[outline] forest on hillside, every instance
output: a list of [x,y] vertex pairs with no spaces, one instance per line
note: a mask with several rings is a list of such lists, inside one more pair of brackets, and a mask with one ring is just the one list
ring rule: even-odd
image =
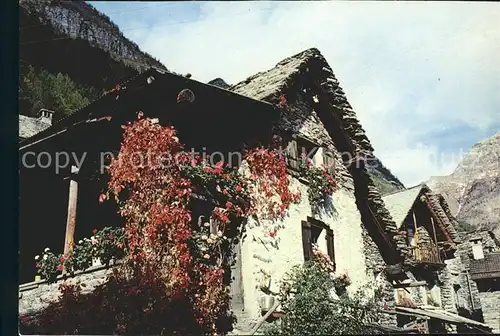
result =
[[56,111],[54,118],[56,121],[87,105],[100,96],[100,92],[93,87],[81,85],[75,82],[67,75],[59,72],[55,74],[49,72],[42,68],[36,68],[21,59],[20,64],[19,91],[19,113],[28,116],[36,116],[39,110],[44,108]]

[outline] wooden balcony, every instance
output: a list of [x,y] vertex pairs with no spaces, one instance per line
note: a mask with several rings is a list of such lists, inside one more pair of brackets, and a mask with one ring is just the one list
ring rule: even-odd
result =
[[410,247],[411,256],[413,260],[419,263],[436,264],[443,264],[440,257],[439,250],[437,245],[432,243],[419,243],[419,245]]

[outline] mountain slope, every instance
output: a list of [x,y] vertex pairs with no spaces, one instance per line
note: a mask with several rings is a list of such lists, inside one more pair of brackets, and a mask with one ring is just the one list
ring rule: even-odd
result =
[[20,58],[27,63],[37,67],[41,67],[54,74],[60,73],[66,74],[78,84],[90,86],[96,89],[107,89],[124,79],[132,76],[152,66],[167,70],[161,63],[150,55],[141,51],[135,43],[125,38],[119,29],[109,18],[84,1],[61,1],[19,0],[20,20]]
[[451,210],[458,220],[464,221],[472,225],[477,228],[484,228],[492,230],[498,235],[500,235],[500,132],[491,137],[474,145],[466,156],[459,164],[453,173],[447,176],[432,177],[427,184],[434,190],[443,194],[450,205]]

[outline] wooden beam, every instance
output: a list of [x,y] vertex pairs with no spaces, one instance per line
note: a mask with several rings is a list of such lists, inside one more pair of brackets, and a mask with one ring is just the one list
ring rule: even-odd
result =
[[433,230],[434,237],[437,248],[438,259],[440,263],[441,262],[441,258],[438,244],[436,231],[434,221],[434,219],[431,215],[431,222]]
[[71,251],[73,246],[76,221],[76,214],[78,195],[78,183],[75,178],[79,171],[76,166],[72,166],[71,169],[72,178],[70,181],[69,189],[68,206],[67,220],[66,227],[65,239],[64,252],[65,255]]
[[250,335],[254,335],[258,330],[267,318],[272,315],[275,310],[277,309],[280,304],[279,300],[276,299],[274,304],[270,310],[259,320],[252,330],[251,329]]
[[394,289],[395,288],[400,288],[413,287],[417,287],[424,286],[428,283],[425,281],[417,281],[413,282],[405,283],[401,283],[393,284]]
[[414,234],[416,245],[415,252],[415,256],[418,261],[420,258],[420,251],[418,246],[419,244],[418,230],[416,216],[414,209],[412,212],[414,225],[414,230],[415,230]]
[[438,224],[441,228],[447,238],[450,243],[451,246],[455,247],[455,244],[453,240],[449,234],[448,231],[445,226],[436,214],[433,209],[433,207],[428,197],[426,195],[425,197],[425,202],[433,217],[437,220]]

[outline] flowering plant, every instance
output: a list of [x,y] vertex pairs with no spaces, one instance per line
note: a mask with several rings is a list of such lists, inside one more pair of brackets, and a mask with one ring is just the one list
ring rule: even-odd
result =
[[299,191],[290,191],[290,181],[287,172],[286,160],[277,149],[260,147],[251,150],[247,152],[245,158],[249,168],[249,180],[251,181],[252,187],[250,191],[252,200],[253,214],[258,215],[261,219],[278,220],[283,219],[291,204],[296,203],[301,200]]
[[199,156],[190,159],[188,164],[184,164],[180,166],[182,175],[191,181],[193,185],[203,189],[201,191],[218,198],[225,207],[213,213],[220,220],[227,223],[230,216],[243,217],[248,214],[250,203],[248,189],[248,181],[238,172],[237,167],[231,167],[220,161],[214,164],[210,164],[207,160],[211,157],[207,155],[205,160]]
[[318,246],[315,243],[312,248],[313,255],[314,259],[319,265],[321,269],[328,273],[333,274],[335,271],[335,265],[328,255],[324,254],[323,252],[319,250]]
[[71,250],[71,252],[65,255],[61,255],[59,259],[59,264],[57,270],[61,272],[64,270],[70,274],[74,274],[75,268],[75,263],[73,257],[73,253]]
[[309,183],[308,194],[308,198],[311,205],[316,206],[321,205],[324,201],[326,195],[332,195],[336,189],[337,185],[335,180],[333,176],[323,167],[315,167],[311,159],[307,158],[305,154],[301,154],[302,159],[299,166],[299,169],[303,177],[307,179]]
[[124,247],[125,249],[124,240],[124,232],[123,228],[118,228],[106,227],[98,232],[95,230],[93,231],[94,235],[90,240],[86,240],[88,246],[88,241],[92,245],[91,258],[96,258],[100,259],[103,264],[108,265],[111,260],[117,260],[123,258],[125,254]]
[[339,293],[340,294],[345,292],[346,287],[348,287],[351,283],[350,277],[345,273],[346,274],[341,274],[334,278],[334,282],[337,293]]
[[35,258],[36,262],[37,273],[41,275],[49,281],[54,281],[57,276],[58,269],[59,263],[59,258],[55,254],[51,252],[49,248],[45,248],[41,258],[38,254]]
[[404,297],[400,298],[398,303],[396,304],[403,307],[413,308],[417,308],[417,304],[412,300],[408,298]]
[[100,231],[94,230],[94,235],[90,238],[85,238],[77,243],[73,243],[73,247],[71,251],[65,255],[61,255],[57,256],[51,252],[49,248],[46,248],[42,257],[36,255],[38,273],[42,275],[47,281],[51,282],[55,280],[58,273],[64,270],[71,275],[76,271],[83,271],[91,267],[94,258],[100,258],[107,266],[110,260],[123,258],[125,254],[123,241],[124,237],[123,228],[116,228],[106,227]]

